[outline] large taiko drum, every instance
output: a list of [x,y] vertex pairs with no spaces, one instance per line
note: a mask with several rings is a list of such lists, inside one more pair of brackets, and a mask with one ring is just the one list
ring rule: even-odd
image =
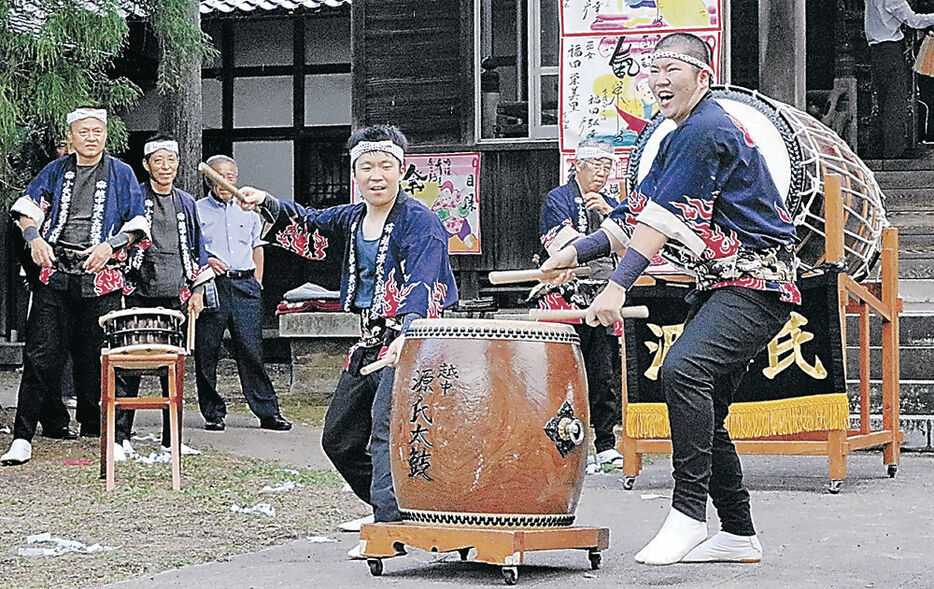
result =
[[585,474],[589,416],[586,376],[576,333],[569,325],[514,321],[454,319],[415,320],[408,331],[395,373],[390,438],[392,478],[404,522],[445,526],[529,528],[562,527],[572,525]]
[[[844,212],[844,239],[846,271],[858,279],[867,276],[881,252],[881,232],[888,224],[885,217],[884,197],[871,171],[836,133],[809,115],[791,106],[746,89],[733,86],[713,86],[713,97],[732,116],[736,117],[750,134],[763,155],[773,180],[794,220],[799,238],[798,255],[805,267],[815,267],[825,262],[824,189],[824,176],[831,173],[841,175]],[[636,140],[630,159],[627,176],[628,191],[646,176],[663,138],[676,127],[673,122],[657,115]]]
[[103,329],[108,349],[129,353],[149,353],[181,350],[184,345],[182,325],[186,318],[181,312],[160,307],[154,308],[135,307],[115,311],[105,314],[98,320]]

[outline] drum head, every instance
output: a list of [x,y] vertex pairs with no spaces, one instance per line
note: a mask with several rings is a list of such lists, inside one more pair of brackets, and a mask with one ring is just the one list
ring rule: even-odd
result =
[[[781,116],[770,100],[754,92],[739,88],[715,86],[712,91],[713,98],[732,116],[739,120],[749,133],[762,154],[771,177],[791,214],[795,216],[800,205],[799,194],[802,180],[793,163],[800,161],[800,152],[790,127]],[[674,122],[657,113],[635,143],[630,161],[627,193],[634,189],[646,176],[659,150],[661,141],[677,127]]]

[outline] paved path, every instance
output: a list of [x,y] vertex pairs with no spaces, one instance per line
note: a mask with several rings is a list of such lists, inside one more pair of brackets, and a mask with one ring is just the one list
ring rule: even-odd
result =
[[[578,512],[578,524],[610,527],[612,540],[601,570],[591,572],[585,555],[577,551],[530,553],[520,571],[519,585],[527,587],[736,588],[934,588],[934,455],[905,454],[897,478],[887,479],[879,452],[853,454],[848,461],[849,475],[839,495],[824,493],[827,466],[825,457],[743,456],[747,483],[751,490],[754,516],[766,556],[759,565],[706,564],[651,567],[634,564],[633,555],[654,535],[668,511],[668,500],[648,497],[671,494],[670,463],[666,455],[647,464],[633,491],[623,491],[617,474],[588,475]],[[348,588],[448,586],[487,587],[503,585],[498,568],[473,562],[458,562],[456,555],[438,555],[411,549],[409,556],[387,560],[383,577],[372,578],[363,562],[346,560],[346,551],[356,544],[356,535],[336,532],[329,535],[336,543],[314,543],[304,540],[215,563],[184,568],[109,586],[115,589],[155,589],[203,586],[219,589],[306,587]],[[195,408],[186,413],[185,441],[195,447],[211,446],[225,451],[264,458],[276,458],[295,466],[328,467],[320,447],[320,430],[299,425],[289,433],[260,431],[256,418],[231,415],[224,433],[205,432]],[[9,406],[15,401],[14,373],[0,373],[0,405]],[[160,428],[157,412],[141,412],[136,427],[142,434]]]

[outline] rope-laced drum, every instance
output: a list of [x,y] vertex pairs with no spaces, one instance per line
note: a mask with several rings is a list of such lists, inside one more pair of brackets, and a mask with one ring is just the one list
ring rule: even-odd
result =
[[186,317],[179,311],[161,308],[146,308],[139,307],[113,311],[102,316],[98,321],[104,329],[105,339],[111,351],[142,354],[180,351],[184,345],[182,326]]
[[[844,219],[845,270],[858,280],[868,275],[880,253],[882,231],[888,224],[885,217],[884,197],[871,171],[836,133],[806,113],[753,91],[734,86],[713,86],[713,97],[731,115],[737,118],[749,132],[764,158],[773,179],[796,225],[799,242],[797,253],[805,268],[817,266],[825,262],[824,179],[825,174],[841,175]],[[627,193],[645,177],[657,153],[662,139],[676,127],[673,122],[656,115],[637,139],[630,158],[627,179]]]

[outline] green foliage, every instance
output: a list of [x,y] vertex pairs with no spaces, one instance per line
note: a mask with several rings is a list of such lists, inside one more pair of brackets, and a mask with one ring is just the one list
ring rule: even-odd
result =
[[206,37],[194,23],[198,7],[197,0],[145,0],[131,4],[110,0],[0,0],[0,201],[10,201],[19,195],[27,182],[54,154],[54,145],[65,135],[65,115],[80,105],[102,106],[109,111],[108,150],[119,151],[126,147],[127,137],[124,125],[113,113],[133,106],[140,96],[140,89],[128,79],[113,76],[114,60],[125,47],[129,31],[124,6],[133,7],[135,14],[146,14],[162,46],[158,85],[164,91],[175,89],[186,82],[185,72],[199,70],[201,60],[213,52]]

